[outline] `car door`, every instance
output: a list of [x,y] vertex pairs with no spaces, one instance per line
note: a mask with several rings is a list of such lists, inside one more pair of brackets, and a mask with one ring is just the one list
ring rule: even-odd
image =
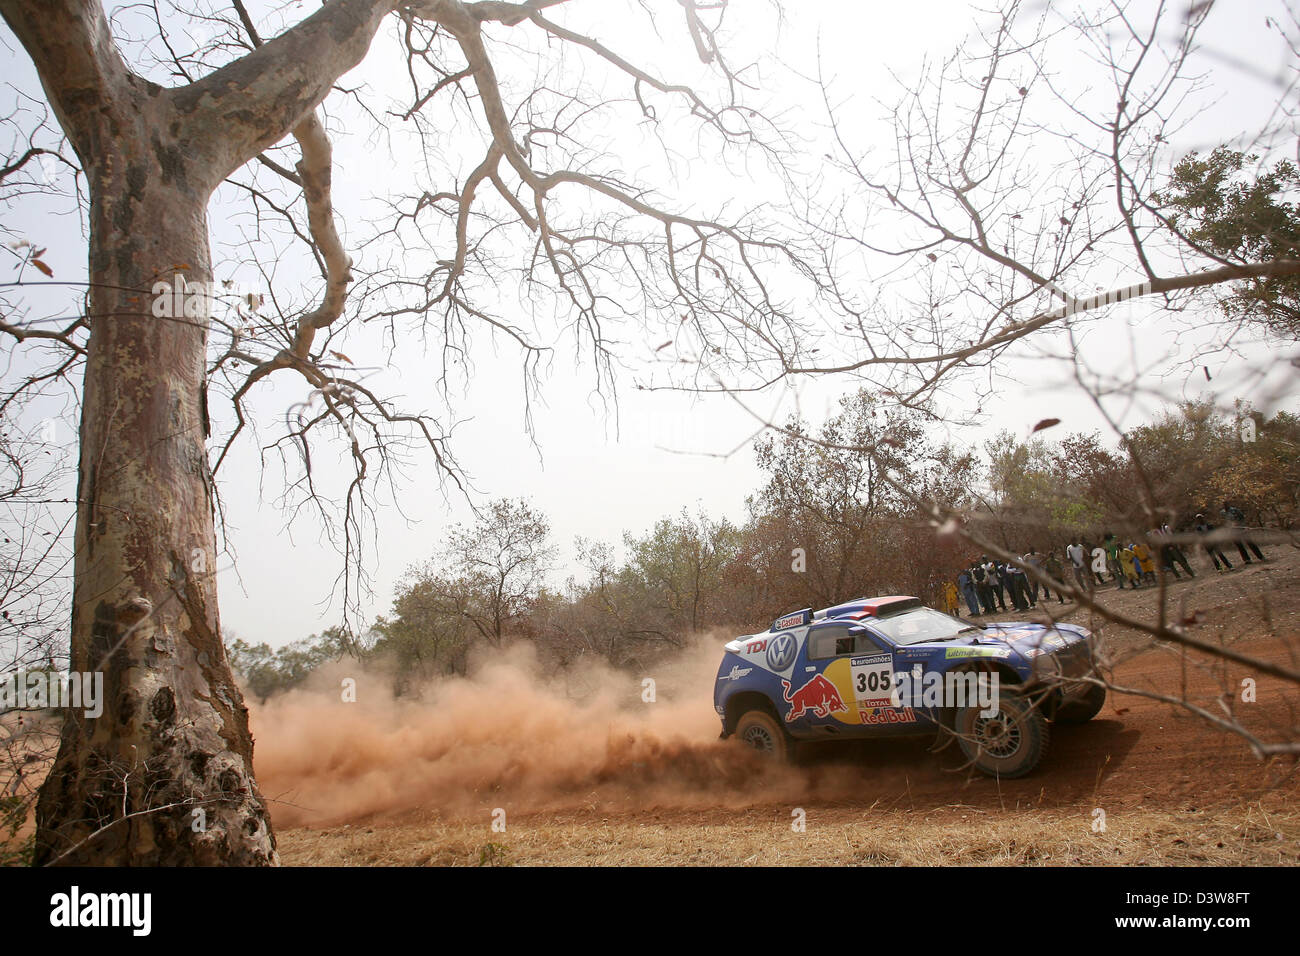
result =
[[[923,692],[930,685],[933,669],[941,677],[944,671],[943,660],[935,661],[932,647],[900,644],[895,637],[879,632],[868,621],[862,628],[880,655],[889,655],[892,673],[891,698],[887,705],[880,702],[878,693],[873,701],[859,701],[864,735],[870,736],[892,733],[905,734],[927,732],[937,726],[941,707],[930,702]],[[870,681],[859,680],[858,685],[865,685],[865,693],[871,695]]]
[[907,665],[898,660],[890,640],[870,629],[869,622],[835,622],[824,626],[826,633],[815,644],[811,635],[806,645],[809,658],[808,665],[814,665],[825,681],[836,689],[844,709],[835,711],[832,718],[840,725],[845,736],[864,737],[913,733],[917,731],[921,717],[915,709],[901,705],[898,695],[897,668]]
[[881,710],[893,710],[893,656],[881,638],[854,621],[830,621],[811,626],[789,680],[782,681],[784,716],[788,728],[797,736],[874,735],[899,725],[900,721],[881,716]]
[[788,729],[797,736],[819,735],[844,728],[852,718],[853,697],[846,677],[837,673],[839,669],[830,665],[852,650],[855,643],[848,624],[841,622],[823,622],[811,626],[803,642],[788,680],[781,680],[783,700],[777,704]]
[[894,652],[893,644],[886,638],[872,630],[868,622],[849,628],[854,640],[853,652],[846,659],[855,710],[854,735],[868,737],[916,732],[919,717],[912,708],[903,706],[899,698],[898,670],[905,665]]

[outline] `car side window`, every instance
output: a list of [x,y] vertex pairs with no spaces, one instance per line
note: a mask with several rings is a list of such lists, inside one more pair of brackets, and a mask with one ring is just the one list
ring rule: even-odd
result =
[[855,654],[876,654],[889,653],[889,645],[878,636],[866,631],[856,634]]
[[845,655],[867,653],[879,653],[880,649],[865,633],[851,634],[850,629],[854,625],[828,625],[813,630],[810,635],[808,649],[809,660],[821,660]]

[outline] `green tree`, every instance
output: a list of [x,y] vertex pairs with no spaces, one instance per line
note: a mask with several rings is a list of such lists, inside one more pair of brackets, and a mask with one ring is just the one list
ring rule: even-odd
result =
[[[887,410],[874,394],[864,389],[842,399],[841,410],[813,436],[802,422],[794,421],[778,434],[760,439],[755,447],[758,464],[768,475],[767,483],[751,501],[751,531],[764,533],[765,572],[789,584],[780,590],[789,609],[801,605],[826,606],[860,594],[929,586],[930,571],[922,542],[927,514],[916,502],[938,498],[953,506],[962,507],[970,476],[971,457],[935,446],[926,434],[926,411],[894,407]],[[791,552],[799,548],[807,562],[801,569]],[[772,532],[786,536],[781,542]]]
[[462,581],[425,569],[411,569],[399,585],[390,616],[380,616],[372,627],[378,638],[371,650],[371,657],[389,663],[394,669],[394,689],[399,695],[407,692],[413,682],[444,673],[465,673],[466,654],[476,632],[468,612],[469,592]]
[[1166,411],[1150,424],[1139,426],[1125,433],[1124,445],[1134,463],[1133,477],[1130,489],[1134,515],[1141,509],[1142,493],[1139,482],[1149,483],[1152,498],[1158,513],[1155,517],[1177,524],[1185,522],[1195,514],[1209,508],[1214,502],[1205,498],[1204,489],[1211,473],[1237,451],[1239,440],[1230,424],[1208,402],[1185,402],[1175,409]]
[[240,677],[247,688],[259,701],[264,702],[273,695],[302,685],[313,672],[325,663],[340,659],[354,650],[354,646],[346,630],[340,626],[333,626],[318,634],[293,642],[275,650],[266,643],[251,645],[241,639],[235,639],[227,644],[227,652],[232,670]]
[[520,620],[540,592],[555,556],[555,550],[548,542],[550,530],[548,520],[525,500],[498,499],[490,504],[473,526],[457,526],[450,531],[447,555],[458,580],[446,590],[461,615],[469,620],[479,635],[495,646],[500,646],[502,639],[513,624]]
[[[1219,146],[1206,157],[1194,152],[1183,158],[1174,168],[1167,191],[1155,198],[1166,210],[1170,224],[1196,246],[1224,263],[1259,263],[1296,258],[1300,243],[1300,204],[1292,200],[1300,189],[1300,171],[1293,162],[1284,159],[1252,176],[1246,169],[1259,163],[1259,157]],[[1275,335],[1300,340],[1300,275],[1285,274],[1250,278],[1233,285],[1231,293],[1219,299],[1228,315],[1261,324]]]
[[687,635],[722,618],[722,579],[725,569],[738,553],[739,532],[728,520],[715,521],[702,514],[693,519],[684,509],[677,519],[661,519],[649,533],[639,538],[627,534],[624,539],[629,556],[622,574],[626,595],[632,598],[642,617],[647,613],[665,639],[678,643]]
[[[1285,527],[1292,526],[1300,509],[1300,417],[1281,410],[1271,418],[1246,411],[1235,422],[1236,440],[1226,440],[1222,446],[1225,453],[1203,483],[1200,496],[1213,506],[1227,499],[1243,510],[1252,524],[1275,524]],[[1247,416],[1251,426],[1246,430]]]
[[409,569],[398,588],[390,617],[380,617],[373,628],[380,637],[371,651],[377,656],[391,658],[397,670],[397,689],[404,692],[412,677],[424,677],[443,672],[465,672],[467,650],[478,640],[499,648],[507,636],[526,636],[530,614],[541,595],[556,551],[548,542],[549,525],[545,517],[523,500],[502,499],[491,502],[472,525],[456,525],[449,531],[447,545],[435,560]]

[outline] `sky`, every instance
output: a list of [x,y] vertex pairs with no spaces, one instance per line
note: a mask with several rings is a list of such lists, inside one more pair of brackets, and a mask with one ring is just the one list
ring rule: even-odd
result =
[[[857,383],[840,376],[799,381],[740,403],[729,397],[638,391],[633,385],[652,368],[657,340],[636,341],[634,330],[625,334],[628,367],[618,381],[617,401],[591,394],[592,368],[561,338],[532,410],[534,435],[525,432],[517,361],[505,341],[476,336],[472,370],[457,397],[456,453],[473,483],[472,501],[524,496],[549,517],[560,557],[553,581],[578,574],[573,542],[578,537],[617,543],[624,532],[643,533],[657,520],[687,509],[743,521],[746,499],[763,481],[748,447],[765,421],[781,421],[794,412],[819,423]],[[977,424],[950,429],[938,424],[935,438],[978,444],[1003,428],[1023,437],[1044,417],[1061,418],[1060,433],[1109,429],[1103,416],[1071,379],[1071,366],[1054,356],[1076,353],[1084,367],[1122,379],[1137,371],[1158,394],[1109,400],[1103,406],[1125,428],[1150,419],[1166,400],[1214,395],[1229,404],[1234,395],[1295,411],[1294,369],[1269,363],[1278,353],[1261,344],[1211,354],[1191,368],[1186,363],[1208,336],[1191,328],[1172,336],[1167,320],[1148,305],[1123,305],[1091,324],[1073,346],[1058,334],[1034,340],[1003,365]],[[915,78],[925,62],[944,58],[981,18],[976,6],[959,0],[916,0],[905,5],[825,0],[785,5],[786,18],[774,50],[766,2],[740,0],[733,4],[737,60],[770,53],[802,79],[771,63],[764,69],[772,105],[801,115],[819,109],[810,79],[820,67],[855,126],[854,135],[867,146],[890,149],[890,129],[873,122],[880,109],[873,101]],[[339,556],[310,517],[287,525],[276,495],[275,467],[262,469],[256,442],[244,442],[218,475],[228,536],[238,563],[220,579],[223,629],[230,635],[276,646],[314,634],[339,621]],[[1231,140],[1261,126],[1275,97],[1271,79],[1287,61],[1264,20],[1284,7],[1264,0],[1222,2],[1206,35],[1216,55],[1205,60],[1217,97],[1180,136],[1189,149]],[[407,568],[436,555],[450,526],[473,518],[467,500],[439,480],[427,457],[413,459],[395,501],[381,495],[367,545],[374,596],[364,606],[367,619],[388,611],[395,586]],[[359,238],[376,197],[404,185],[397,160],[377,160],[379,143],[343,132],[335,137],[336,202],[351,241]],[[336,345],[409,408],[437,409],[436,352],[410,339],[392,356],[377,335],[360,333]],[[620,19],[620,3],[580,1],[554,18],[594,31],[613,46],[653,60],[667,76],[695,76],[689,43],[666,27],[660,44],[638,34],[645,22]],[[693,156],[665,168],[651,154],[631,150],[634,172],[688,199],[751,188],[760,201],[767,182],[761,171],[729,168]],[[9,220],[60,250],[59,275],[85,274],[73,218]],[[304,392],[297,381],[272,378],[252,400],[267,438]],[[381,41],[347,83],[401,83],[403,68]],[[218,258],[239,242],[247,222],[226,214],[220,197],[213,210],[213,247]],[[34,91],[30,65],[19,53],[0,67],[14,85]],[[323,475],[341,480],[346,463],[339,449],[317,459]],[[974,391],[959,386],[947,397],[951,410],[969,413]],[[472,152],[477,143],[448,141],[439,148]],[[1060,63],[1061,73],[1086,69],[1085,59]],[[299,266],[285,264],[283,282],[292,282]],[[1262,361],[1270,371],[1264,382],[1254,376]]]

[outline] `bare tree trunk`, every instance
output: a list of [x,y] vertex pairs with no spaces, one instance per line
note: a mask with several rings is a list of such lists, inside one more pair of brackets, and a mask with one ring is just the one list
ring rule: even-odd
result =
[[[252,744],[245,705],[228,666],[218,623],[213,499],[205,441],[207,426],[204,374],[209,314],[205,290],[210,278],[204,189],[195,192],[169,164],[168,148],[117,142],[112,160],[88,169],[91,182],[91,318],[81,431],[72,636],[73,670],[104,672],[104,712],[96,720],[69,713],[57,759],[38,803],[37,863],[162,865],[189,864],[269,864],[277,861],[269,820],[252,772]],[[155,283],[164,283],[171,293],[164,309],[172,317],[154,315]]]
[[226,659],[218,622],[212,480],[208,457],[205,371],[211,290],[206,208],[214,189],[230,172],[294,130],[304,148],[299,172],[312,214],[312,229],[332,266],[326,304],[305,317],[291,356],[279,356],[267,369],[305,362],[313,333],[337,316],[348,275],[329,214],[327,139],[312,113],[335,79],[361,59],[394,0],[334,0],[282,36],[188,86],[167,90],[129,71],[118,51],[99,0],[0,0],[0,13],[33,59],[56,114],[80,159],[90,187],[90,312],[82,411],[71,645],[73,670],[103,672],[104,706],[98,718],[68,712],[59,753],[37,803],[36,863],[165,865],[278,863],[270,821],[254,779],[247,711]]
[[205,208],[226,167],[210,139],[194,141],[202,127],[186,120],[167,91],[127,71],[96,0],[0,0],[0,10],[34,60],[62,125],[80,159],[90,187],[90,314],[82,410],[71,645],[73,671],[103,672],[103,712],[93,720],[80,711],[67,711],[60,750],[37,804],[37,864],[267,864],[277,862],[269,821],[252,774],[252,744],[244,702],[231,674],[220,638],[213,572],[216,566],[211,479],[206,450],[205,365],[210,303],[203,293],[171,300],[171,319],[154,313],[155,284],[207,286],[210,270]]

